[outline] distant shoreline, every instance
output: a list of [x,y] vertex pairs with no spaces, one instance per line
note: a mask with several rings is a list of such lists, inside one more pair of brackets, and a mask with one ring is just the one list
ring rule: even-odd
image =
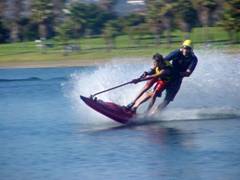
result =
[[[120,53],[117,53],[117,55],[113,54],[109,57],[106,56],[97,58],[95,57],[93,53],[93,59],[88,57],[74,57],[69,55],[64,58],[61,56],[59,56],[52,58],[51,55],[46,59],[41,59],[36,56],[36,57],[32,59],[31,57],[25,58],[23,58],[24,56],[19,55],[19,61],[17,61],[18,57],[17,55],[13,60],[3,61],[0,60],[0,69],[26,68],[38,68],[71,67],[96,66],[102,65],[108,63],[112,63],[112,62],[121,64],[122,63],[132,63],[147,62],[145,61],[151,59],[152,54],[156,52],[165,52],[163,53],[164,55],[168,54],[166,52],[170,52],[171,50],[168,51],[166,50],[157,49],[153,48],[154,49],[149,49],[152,51],[146,51],[141,49],[140,53],[137,52],[133,54],[128,54],[129,52],[124,51]],[[220,50],[225,53],[230,54],[240,54],[240,50],[237,45],[235,48],[225,48],[221,49],[217,48],[212,49],[213,51],[216,50]],[[207,48],[205,48],[198,48],[203,50]],[[176,48],[172,48],[173,51]],[[70,60],[68,60],[72,58],[74,59]],[[109,53],[104,52],[106,53],[104,55]],[[47,56],[46,54],[43,56]]]
[[0,69],[4,69],[21,68],[42,68],[67,67],[76,67],[91,66],[95,66],[106,63],[112,61],[110,60],[97,60],[91,61],[75,60],[71,61],[67,60],[68,61],[58,61],[36,62],[12,62],[0,63]]
[[91,60],[71,60],[51,61],[39,62],[41,61],[31,62],[9,62],[3,63],[5,62],[0,63],[0,69],[12,69],[17,68],[15,69],[28,68],[47,68],[74,67],[80,67],[93,66],[97,66],[102,65],[108,63],[120,63],[118,64],[125,63],[143,63],[147,59],[149,58],[138,57],[134,58],[133,57],[129,58],[122,58],[121,61],[118,61],[113,58],[111,59]]

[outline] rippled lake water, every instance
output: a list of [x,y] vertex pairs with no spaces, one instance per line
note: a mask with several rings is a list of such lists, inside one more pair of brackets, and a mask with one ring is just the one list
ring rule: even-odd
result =
[[[124,82],[127,77],[133,78],[149,65],[145,64],[136,66],[130,65],[113,65],[99,67],[27,69],[0,69],[0,180],[33,179],[67,179],[71,180],[80,179],[187,179],[240,179],[240,138],[239,89],[239,85],[226,81],[220,83],[218,77],[204,69],[201,63],[192,78],[184,81],[181,91],[169,108],[157,119],[141,122],[125,126],[115,123],[93,111],[80,102],[79,94],[88,95],[94,92]],[[126,104],[140,88],[141,84],[134,86],[126,87],[101,96],[102,99],[107,99]],[[233,74],[227,78],[239,83],[239,79]],[[231,86],[226,89],[220,89],[226,85]],[[120,72],[130,69],[125,73]],[[219,74],[217,69],[214,74]],[[111,76],[105,75],[111,72]]]

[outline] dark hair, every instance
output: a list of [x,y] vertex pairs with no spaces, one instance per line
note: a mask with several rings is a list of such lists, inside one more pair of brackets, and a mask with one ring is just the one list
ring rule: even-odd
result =
[[158,53],[157,53],[153,55],[153,59],[156,60],[156,61],[161,63],[162,61],[163,63],[163,59],[164,60],[162,55]]

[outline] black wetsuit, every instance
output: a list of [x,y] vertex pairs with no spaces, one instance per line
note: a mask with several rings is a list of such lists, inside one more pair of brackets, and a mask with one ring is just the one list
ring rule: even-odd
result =
[[168,84],[166,88],[166,93],[165,100],[169,101],[173,101],[177,93],[180,88],[182,81],[183,77],[179,74],[182,72],[186,72],[187,69],[190,70],[190,74],[193,72],[197,64],[198,60],[196,56],[192,53],[187,57],[183,56],[182,51],[179,49],[176,50],[172,52],[164,58],[164,60],[171,61],[173,67],[172,68],[172,76],[171,80]]

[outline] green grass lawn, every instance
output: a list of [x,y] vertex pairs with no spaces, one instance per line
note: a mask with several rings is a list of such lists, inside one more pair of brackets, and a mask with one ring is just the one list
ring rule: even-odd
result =
[[[171,50],[176,48],[180,46],[181,42],[184,38],[184,34],[179,31],[173,31],[172,34],[172,41],[174,42],[169,45],[164,34],[161,39],[161,44],[157,46],[154,42],[154,37],[148,34],[143,36],[137,40],[133,41],[130,40],[127,35],[122,35],[117,37],[115,43],[115,48],[110,51],[106,49],[106,45],[104,39],[100,37],[90,38],[84,38],[75,40],[71,40],[71,44],[74,44],[80,46],[80,51],[70,53],[67,55],[63,55],[63,46],[55,41],[51,40],[50,41],[53,45],[53,47],[49,48],[48,47],[44,53],[42,53],[39,47],[37,47],[35,42],[23,42],[7,44],[0,44],[0,67],[2,63],[17,62],[15,63],[28,62],[53,62],[73,60],[79,61],[83,60],[85,61],[110,59],[114,57],[148,57],[157,52],[165,54]],[[215,48],[226,48],[238,51],[240,46],[239,44],[225,46],[229,39],[228,34],[222,28],[218,27],[211,27],[207,29],[208,33],[208,37],[203,36],[206,29],[200,28],[195,28],[190,35],[191,38],[195,44],[194,47],[197,48],[207,42],[211,43]]]

